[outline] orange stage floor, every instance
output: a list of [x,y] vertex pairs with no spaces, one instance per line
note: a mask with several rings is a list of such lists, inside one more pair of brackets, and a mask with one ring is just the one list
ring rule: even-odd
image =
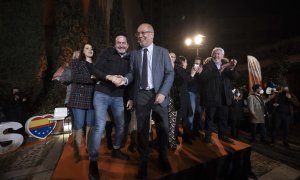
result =
[[[148,179],[162,179],[167,177],[171,177],[179,180],[186,175],[182,174],[176,178],[176,174],[192,169],[197,173],[197,169],[193,168],[202,165],[212,162],[228,155],[238,154],[238,158],[245,156],[250,156],[245,159],[250,158],[251,145],[246,144],[238,141],[234,141],[234,145],[219,141],[216,134],[213,134],[212,139],[212,144],[207,145],[201,139],[194,140],[192,145],[181,144],[176,151],[168,150],[168,157],[172,167],[172,171],[168,173],[165,173],[160,170],[158,162],[158,153],[156,149],[151,149],[150,160],[148,166]],[[111,159],[110,152],[106,147],[105,141],[103,138],[100,149],[100,157],[98,163],[98,168],[100,169],[101,179],[124,179],[128,180],[135,179],[137,173],[139,161],[138,160],[138,154],[127,151],[127,146],[121,150],[130,156],[130,161],[124,161],[112,158]],[[88,168],[89,164],[88,155],[84,146],[81,147],[81,154],[82,160],[77,164],[73,162],[72,155],[73,152],[70,139],[65,145],[61,156],[51,179],[58,180],[79,179],[83,180],[88,179]],[[245,150],[248,151],[247,155],[241,155],[241,153],[234,153]],[[242,163],[245,161],[239,161],[238,167]],[[233,158],[235,162],[237,158]],[[211,165],[209,166],[213,167],[216,165]]]

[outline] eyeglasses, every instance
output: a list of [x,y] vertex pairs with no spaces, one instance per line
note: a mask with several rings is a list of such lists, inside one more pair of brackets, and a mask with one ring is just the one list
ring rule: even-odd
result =
[[147,33],[154,33],[151,31],[144,31],[142,32],[136,32],[135,35],[137,37],[141,34],[143,36]]

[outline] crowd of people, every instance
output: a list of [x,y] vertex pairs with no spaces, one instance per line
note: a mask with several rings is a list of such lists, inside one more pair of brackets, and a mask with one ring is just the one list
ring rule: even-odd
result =
[[[154,30],[151,24],[143,23],[137,29],[136,35],[139,47],[129,52],[129,46],[126,34],[120,33],[115,36],[114,46],[104,49],[96,58],[92,44],[85,43],[80,52],[75,52],[69,67],[71,69],[72,81],[67,87],[67,97],[65,103],[72,115],[73,158],[75,163],[81,162],[80,149],[83,131],[85,132],[85,142],[89,156],[89,178],[98,180],[100,176],[98,167],[99,149],[105,130],[107,147],[111,150],[111,157],[127,161],[131,158],[121,150],[130,136],[129,150],[133,152],[138,151],[140,158],[139,169],[136,177],[143,179],[148,177],[147,170],[148,166],[152,125],[154,120],[157,137],[157,144],[159,155],[158,160],[162,170],[167,172],[171,170],[167,154],[168,149],[176,150],[180,142],[178,137],[182,136],[182,142],[191,145],[194,139],[204,135],[203,139],[206,144],[212,143],[212,133],[216,131],[219,140],[227,143],[234,144],[233,139],[239,139],[240,124],[245,118],[245,108],[249,110],[251,127],[251,142],[256,142],[256,129],[259,129],[262,143],[274,143],[281,123],[284,127],[283,144],[289,148],[288,139],[289,124],[292,117],[293,106],[299,106],[299,102],[295,95],[290,92],[287,86],[280,88],[274,89],[269,93],[264,93],[261,84],[256,84],[252,87],[252,92],[248,93],[246,87],[236,88],[233,82],[240,77],[236,67],[238,62],[234,59],[228,60],[223,49],[219,46],[213,49],[209,58],[203,59],[195,57],[192,67],[188,69],[188,60],[183,56],[178,56],[164,48],[154,44]],[[267,141],[267,134],[268,126],[264,123],[269,119],[272,125],[270,132],[271,141]],[[27,100],[20,100],[16,94],[12,100],[21,103]],[[231,138],[228,137],[227,132],[229,124],[231,128]],[[130,124],[136,128],[129,128]],[[114,127],[114,136],[111,135]]]
[[[249,94],[246,87],[236,88],[233,82],[240,77],[236,69],[237,60],[224,58],[225,52],[221,47],[217,47],[212,50],[211,57],[204,60],[199,57],[195,57],[192,68],[188,69],[188,60],[183,56],[176,56],[176,54],[154,44],[154,30],[151,24],[143,23],[137,29],[136,35],[139,47],[129,52],[129,46],[126,34],[120,33],[115,36],[114,46],[104,49],[95,59],[92,45],[87,43],[83,47],[78,59],[71,62],[72,79],[71,88],[68,88],[70,96],[68,103],[73,118],[74,160],[77,164],[80,160],[79,148],[81,141],[83,124],[86,123],[86,144],[89,155],[89,177],[97,180],[100,176],[98,167],[99,149],[105,130],[107,148],[111,150],[111,157],[127,161],[131,158],[120,149],[125,145],[130,134],[130,144],[128,148],[131,152],[139,151],[140,161],[137,177],[142,179],[147,178],[147,171],[152,133],[152,121],[154,121],[157,136],[156,143],[159,154],[158,161],[163,171],[170,171],[171,167],[167,155],[168,148],[174,150],[178,149],[179,136],[183,137],[181,142],[192,145],[194,139],[204,135],[204,142],[208,144],[212,143],[211,137],[213,132],[217,132],[219,140],[227,143],[234,144],[233,139],[238,139],[240,126],[245,117],[244,113],[246,107],[250,115],[251,133],[251,142],[256,142],[256,129],[260,129],[261,143],[274,143],[280,123],[283,123],[284,129],[283,141],[285,146],[289,147],[288,140],[288,128],[292,110],[292,106],[300,106],[297,98],[289,92],[287,87],[272,93],[264,93],[261,85],[255,84]],[[272,127],[270,133],[271,141],[268,142],[265,123],[270,114],[272,114]],[[226,135],[229,124],[231,128],[231,139]],[[135,124],[135,128],[129,128],[130,124]],[[114,137],[111,135],[114,127]],[[271,107],[272,111],[267,108]]]

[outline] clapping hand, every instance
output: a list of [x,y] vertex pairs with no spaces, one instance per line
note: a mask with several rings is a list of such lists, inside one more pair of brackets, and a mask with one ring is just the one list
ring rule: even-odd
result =
[[231,69],[233,69],[237,64],[237,60],[235,59],[231,59],[230,64]]
[[237,64],[237,60],[235,59],[231,59],[230,62],[225,64],[221,66],[220,72],[223,72],[225,70],[223,69],[230,68],[230,70],[233,70]]
[[220,69],[219,71],[222,73],[225,69],[231,66],[231,64],[229,63],[225,63],[227,64],[223,64]]

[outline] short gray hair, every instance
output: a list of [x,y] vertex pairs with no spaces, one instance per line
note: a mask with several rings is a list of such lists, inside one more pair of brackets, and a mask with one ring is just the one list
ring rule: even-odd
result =
[[217,51],[221,51],[221,52],[224,56],[225,52],[224,49],[220,47],[215,47],[212,51],[211,56],[213,56],[213,54]]

